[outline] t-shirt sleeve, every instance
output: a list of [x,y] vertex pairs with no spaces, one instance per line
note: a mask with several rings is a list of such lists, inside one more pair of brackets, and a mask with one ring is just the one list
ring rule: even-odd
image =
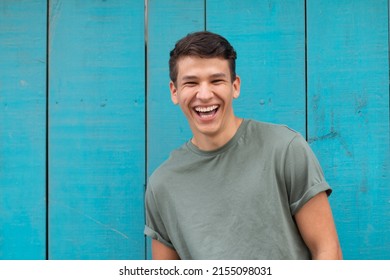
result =
[[174,248],[169,238],[158,208],[154,194],[150,186],[148,186],[146,190],[145,197],[145,202],[146,222],[144,232],[144,234],[150,237],[159,241],[165,245],[169,247]]
[[300,208],[313,197],[321,192],[326,191],[329,196],[332,190],[326,181],[320,165],[316,157],[307,142],[301,135],[297,134],[290,143],[287,149],[285,160],[285,178],[290,204],[290,208],[292,215],[295,215]]

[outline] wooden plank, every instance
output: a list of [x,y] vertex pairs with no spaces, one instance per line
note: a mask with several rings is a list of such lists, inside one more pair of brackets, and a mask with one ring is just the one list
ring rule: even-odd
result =
[[[178,106],[175,107],[171,101],[169,89],[169,69],[168,65],[169,57],[169,53],[173,48],[177,40],[191,32],[204,30],[204,0],[190,1],[171,0],[167,1],[148,1],[148,54],[147,58],[148,80],[148,122],[148,175],[169,156],[170,151],[182,144],[192,136],[186,119]],[[160,19],[164,16],[164,20]]]
[[331,200],[345,259],[390,259],[390,236],[389,139],[389,91],[388,0],[368,1],[326,1],[307,1],[308,35],[308,109],[309,139],[312,146],[322,163],[327,177],[334,190]]
[[143,234],[144,221],[145,147],[145,100],[144,1],[98,1],[56,0],[50,2],[50,76],[49,165],[49,205],[49,259],[145,259],[145,238]]
[[173,48],[177,40],[191,32],[204,30],[204,0],[190,1],[171,0],[167,1],[150,1],[148,3],[148,19],[147,70],[148,74],[147,89],[147,113],[148,135],[147,148],[148,152],[147,163],[148,176],[168,157],[170,152],[181,145],[191,137],[191,133],[186,119],[178,106],[174,106],[170,99],[169,84],[169,69],[168,65],[169,57],[169,53]]
[[207,0],[206,24],[207,29],[213,32],[219,33],[227,38],[235,48],[238,54],[237,63],[237,73],[242,79],[241,95],[234,103],[236,114],[240,116],[270,122],[286,124],[305,135],[306,131],[305,90],[305,42],[304,1],[243,1],[231,0],[225,1]]
[[45,259],[46,253],[46,207],[45,203],[46,189],[46,101],[46,1],[38,0],[34,1],[0,1],[0,136],[0,259]]

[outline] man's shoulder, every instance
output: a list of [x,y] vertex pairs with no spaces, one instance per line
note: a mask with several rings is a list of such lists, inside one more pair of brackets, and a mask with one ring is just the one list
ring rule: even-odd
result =
[[156,185],[160,182],[165,182],[169,180],[176,172],[180,172],[181,163],[185,162],[190,155],[187,146],[187,142],[181,146],[171,151],[169,157],[158,166],[153,172],[149,179],[149,185]]
[[255,120],[248,120],[248,125],[247,129],[251,137],[255,137],[265,142],[281,145],[290,143],[295,137],[300,136],[300,133],[291,128],[286,125],[282,124],[277,124],[268,122],[264,122]]

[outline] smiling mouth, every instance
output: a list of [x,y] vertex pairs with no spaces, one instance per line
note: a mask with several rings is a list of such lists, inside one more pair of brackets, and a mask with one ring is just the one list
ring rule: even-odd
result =
[[194,108],[195,111],[199,117],[203,119],[207,119],[212,117],[215,115],[219,108],[219,105],[213,105],[211,106],[204,107],[202,106],[198,106]]

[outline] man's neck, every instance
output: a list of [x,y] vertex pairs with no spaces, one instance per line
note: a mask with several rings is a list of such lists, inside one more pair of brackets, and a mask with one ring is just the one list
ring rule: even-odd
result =
[[215,150],[223,146],[233,138],[241,124],[243,120],[243,119],[235,117],[234,121],[229,127],[229,129],[225,129],[225,131],[216,135],[206,135],[202,134],[200,135],[196,135],[192,138],[191,142],[201,150],[206,151],[210,151]]

